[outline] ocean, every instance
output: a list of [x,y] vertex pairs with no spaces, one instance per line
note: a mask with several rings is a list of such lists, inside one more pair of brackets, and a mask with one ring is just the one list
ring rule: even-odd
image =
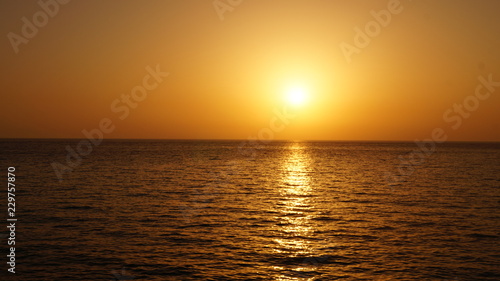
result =
[[[10,253],[7,208],[7,187],[3,196],[2,269],[0,280],[477,280],[500,280],[500,143],[473,143],[447,142],[417,153],[419,146],[411,142],[273,142],[243,148],[240,141],[106,140],[92,148],[77,145],[79,140],[0,140],[0,166],[7,176],[9,166],[15,168],[15,274],[7,271]],[[76,157],[71,151],[87,155]]]

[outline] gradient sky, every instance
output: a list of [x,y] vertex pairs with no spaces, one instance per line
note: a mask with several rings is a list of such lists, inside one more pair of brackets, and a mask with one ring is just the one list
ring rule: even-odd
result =
[[[291,108],[295,116],[283,129],[273,135],[274,139],[332,140],[409,140],[429,138],[434,128],[443,128],[451,140],[500,141],[500,87],[479,105],[457,129],[452,129],[457,121],[444,121],[443,114],[475,93],[479,76],[492,75],[494,81],[500,81],[500,0],[465,1],[448,0],[438,1],[400,0],[402,12],[392,15],[390,23],[348,62],[340,47],[342,42],[354,45],[355,27],[361,28],[374,19],[369,11],[386,9],[391,1],[273,0],[244,0],[220,19],[211,0],[144,1],[74,0],[59,7],[59,11],[25,44],[20,44],[17,55],[7,35],[11,32],[22,36],[23,16],[30,20],[41,8],[36,1],[10,1],[0,1],[1,41],[1,85],[0,138],[83,138],[82,131],[96,129],[103,118],[111,119],[116,129],[105,138],[228,139],[243,139],[258,135],[284,106],[291,107],[285,98],[289,88],[299,85],[307,92],[307,103]],[[122,120],[111,109],[112,102],[142,83],[147,66],[157,67],[171,74]]]

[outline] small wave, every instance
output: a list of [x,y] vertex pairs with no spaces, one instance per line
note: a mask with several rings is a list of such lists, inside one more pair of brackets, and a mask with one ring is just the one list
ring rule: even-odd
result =
[[320,221],[339,221],[342,219],[328,217],[326,216],[319,216],[321,217],[316,217],[311,220]]
[[393,230],[396,228],[389,226],[380,226],[382,227],[376,227],[372,229],[374,230]]
[[347,265],[351,265],[356,263],[351,261],[346,257],[342,256],[326,255],[319,255],[317,256],[307,256],[285,257],[278,257],[270,258],[270,262],[279,264],[286,265],[315,266],[322,264],[330,264]]
[[494,235],[478,233],[474,233],[466,235],[468,237],[480,239],[495,239],[500,237],[496,235]]
[[62,207],[61,209],[72,210],[87,210],[94,209],[94,207],[88,206],[64,206],[66,207]]

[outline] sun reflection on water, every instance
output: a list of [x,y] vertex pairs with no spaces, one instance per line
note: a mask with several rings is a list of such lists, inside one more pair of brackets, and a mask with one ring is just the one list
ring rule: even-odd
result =
[[[301,259],[312,255],[313,251],[311,240],[314,234],[314,230],[311,220],[313,213],[313,208],[311,198],[311,179],[310,174],[311,160],[303,144],[299,143],[294,143],[289,146],[286,157],[284,158],[281,170],[281,177],[279,189],[279,197],[276,207],[279,214],[276,218],[279,222],[277,229],[281,234],[281,238],[274,240],[276,246],[273,250],[278,254],[282,255],[284,259],[290,259],[294,262],[287,264],[284,268],[298,272],[306,270],[307,264]],[[277,276],[275,280],[304,280],[289,276],[282,275]]]

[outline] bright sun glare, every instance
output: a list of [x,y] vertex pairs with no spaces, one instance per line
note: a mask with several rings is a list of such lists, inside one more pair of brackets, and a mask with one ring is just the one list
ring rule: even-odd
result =
[[287,101],[293,105],[302,105],[306,103],[307,102],[308,94],[305,88],[304,88],[300,86],[293,86],[288,89],[287,94]]

